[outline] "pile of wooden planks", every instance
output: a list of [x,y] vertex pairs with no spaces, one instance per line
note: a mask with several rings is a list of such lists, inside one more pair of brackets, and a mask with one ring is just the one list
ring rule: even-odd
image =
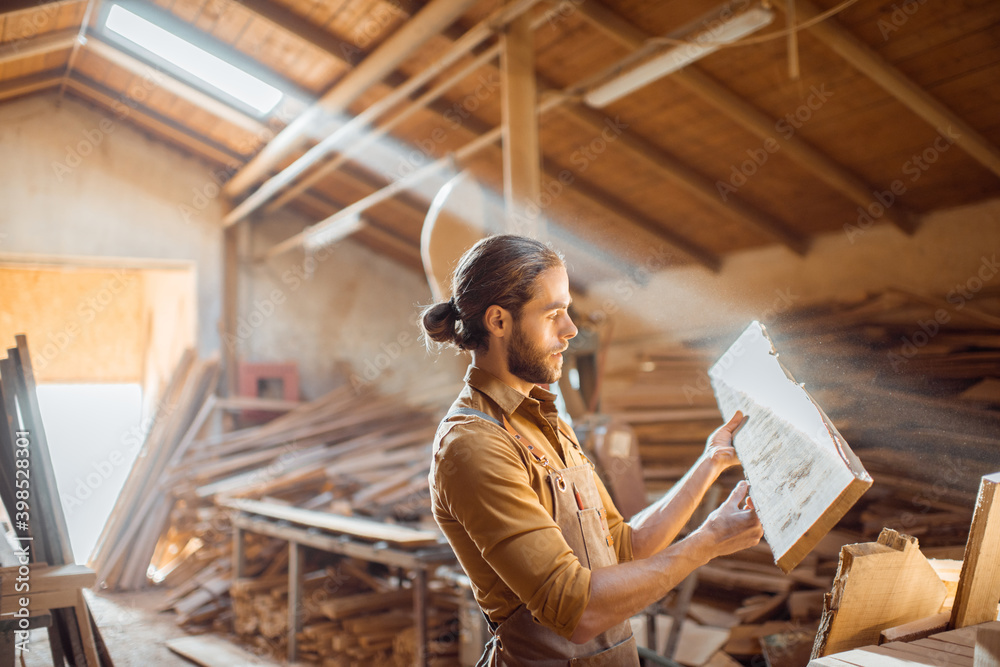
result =
[[[411,589],[397,587],[390,581],[367,572],[362,563],[344,558],[337,565],[305,574],[304,581],[303,629],[298,636],[300,659],[330,665],[397,665],[405,667],[412,663],[415,639]],[[239,579],[232,588],[235,629],[243,641],[260,651],[281,655],[286,647],[288,593],[286,576]],[[436,638],[431,645],[432,664],[455,664],[458,649],[457,636],[457,599],[449,591],[432,592],[430,600],[429,635]]]
[[[3,641],[6,647],[11,643],[21,646],[21,659],[30,647],[23,632],[30,624],[30,617],[44,616],[50,622],[49,641],[53,664],[61,667],[67,659],[70,664],[109,667],[113,662],[81,591],[93,583],[93,572],[75,564],[37,397],[34,374],[26,336],[16,335],[16,344],[0,362],[0,493],[6,521],[13,531],[17,545],[12,563],[0,573],[3,591],[2,614],[6,616],[2,633],[13,636],[14,642]],[[13,653],[0,657],[13,659]],[[0,535],[6,547],[6,536]]]
[[[788,576],[782,575],[770,559],[767,544],[714,562],[699,570],[687,619],[709,626],[729,627],[731,637],[722,651],[745,662],[781,647],[782,665],[800,665],[803,655],[808,656],[844,544],[873,542],[886,527],[916,538],[949,591],[947,600],[954,596],[969,530],[980,476],[996,471],[996,435],[1000,427],[1000,292],[984,290],[960,309],[943,297],[933,298],[900,290],[889,290],[848,301],[815,305],[783,313],[765,322],[784,363],[817,399],[873,478],[875,484]],[[703,451],[706,437],[721,423],[707,372],[746,323],[715,335],[687,342],[631,341],[612,347],[602,387],[602,411],[627,421],[638,435],[647,490],[654,498],[678,480]],[[719,486],[728,490],[742,475],[737,469],[721,478]]]
[[[432,544],[440,534],[430,515],[428,480],[430,449],[443,395],[456,393],[454,388],[424,394],[419,401],[398,396],[380,396],[342,387],[306,404],[247,398],[222,399],[214,395],[218,366],[215,360],[198,361],[189,352],[172,378],[146,441],[91,560],[104,586],[120,590],[159,584],[171,589],[164,604],[190,632],[235,633],[259,652],[281,656],[287,646],[289,549],[283,541],[245,533],[244,552],[248,575],[233,582],[233,515],[246,508],[275,516],[316,509],[330,522],[350,523],[354,516],[376,521],[390,532],[399,523],[430,530]],[[325,599],[325,603],[307,604],[298,646],[303,659],[335,665],[395,664],[413,653],[412,613],[399,595],[412,596],[399,574],[345,558],[319,554],[306,577],[305,600]],[[440,590],[430,597],[430,635],[440,645],[434,660],[443,665],[457,652],[457,640],[448,640],[457,616],[457,603]],[[265,424],[225,431],[223,417],[247,409],[268,409],[280,415]],[[343,595],[396,602],[369,620],[363,604],[351,613],[331,604]]]

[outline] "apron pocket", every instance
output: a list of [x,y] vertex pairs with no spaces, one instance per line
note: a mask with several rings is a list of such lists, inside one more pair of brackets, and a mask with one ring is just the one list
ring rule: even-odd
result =
[[604,526],[604,521],[601,516],[601,509],[585,509],[577,511],[585,547],[588,564],[590,570],[617,564],[617,553],[610,543],[610,536]]

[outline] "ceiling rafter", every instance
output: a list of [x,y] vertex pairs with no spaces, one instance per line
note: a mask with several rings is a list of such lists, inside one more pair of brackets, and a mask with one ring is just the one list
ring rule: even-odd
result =
[[[996,175],[1000,176],[1000,149],[922,87],[889,63],[874,50],[855,36],[833,18],[816,24],[809,28],[810,33],[819,39],[842,58],[927,122],[939,132],[945,133],[949,125],[956,131],[948,137],[968,154]],[[808,0],[797,0],[797,12],[807,21],[820,13]],[[787,12],[785,0],[777,0],[777,6]]]
[[47,33],[23,40],[16,40],[0,45],[0,64],[11,62],[31,57],[69,49],[77,42],[78,28],[68,28]]
[[234,197],[266,177],[277,162],[302,145],[311,126],[325,117],[334,116],[342,112],[368,89],[394,71],[399,64],[435,35],[452,23],[477,0],[432,0],[354,68],[316,102],[281,131],[228,182],[224,189],[227,196]]
[[65,68],[60,67],[49,70],[26,75],[0,83],[0,101],[5,100],[58,86]]
[[[775,136],[774,128],[775,120],[743,98],[702,72],[695,66],[689,66],[671,74],[669,79],[680,84],[748,131],[763,139],[773,138],[782,148],[787,156],[854,203],[867,207],[872,201],[873,193],[880,189],[871,185],[804,140],[797,134],[787,139],[780,135]],[[590,0],[579,7],[582,15],[596,28],[627,48],[638,49],[655,36],[635,26],[616,13],[594,0]],[[918,216],[899,201],[885,213],[885,217],[905,232],[912,233],[916,227]]]
[[240,0],[239,5],[253,14],[292,35],[323,51],[347,65],[353,67],[359,64],[367,54],[355,45],[340,38],[291,10],[284,7],[272,0]]

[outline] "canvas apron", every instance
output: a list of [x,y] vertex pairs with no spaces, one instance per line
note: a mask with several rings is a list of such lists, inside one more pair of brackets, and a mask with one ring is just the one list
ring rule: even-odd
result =
[[[536,622],[523,604],[507,619],[498,625],[489,623],[492,634],[478,667],[639,667],[638,652],[629,622],[625,621],[584,644],[575,644]],[[562,469],[555,469],[545,456],[541,456],[515,433],[506,419],[501,423],[484,413],[462,408],[458,413],[485,418],[503,428],[530,451],[536,462],[549,470],[547,481],[551,488],[554,501],[553,516],[568,544],[583,566],[591,570],[617,564],[617,555],[607,526],[606,515],[594,478],[593,467],[588,464]]]

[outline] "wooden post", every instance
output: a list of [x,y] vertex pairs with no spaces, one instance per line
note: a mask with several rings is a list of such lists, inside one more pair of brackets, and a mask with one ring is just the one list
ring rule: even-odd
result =
[[288,615],[288,641],[287,658],[289,663],[295,663],[298,657],[298,634],[302,629],[302,621],[303,617],[302,608],[302,552],[299,544],[294,541],[289,541],[289,570]]
[[533,33],[530,16],[521,16],[510,24],[501,39],[501,107],[504,192],[509,230],[538,238],[544,237],[543,217],[539,209],[541,163],[538,132],[537,89],[534,67]]
[[419,567],[415,572],[413,585],[414,589],[413,599],[416,637],[416,647],[415,664],[419,667],[426,667],[429,663],[429,657],[427,653],[427,571]]
[[223,252],[223,281],[221,322],[220,333],[222,348],[223,374],[220,391],[225,397],[234,397],[237,392],[237,384],[236,365],[237,361],[236,336],[238,305],[238,233],[241,226],[235,225],[224,229]]
[[978,497],[967,543],[958,587],[952,612],[951,623],[955,629],[996,620],[998,604],[1000,600],[1000,472],[982,477]]

